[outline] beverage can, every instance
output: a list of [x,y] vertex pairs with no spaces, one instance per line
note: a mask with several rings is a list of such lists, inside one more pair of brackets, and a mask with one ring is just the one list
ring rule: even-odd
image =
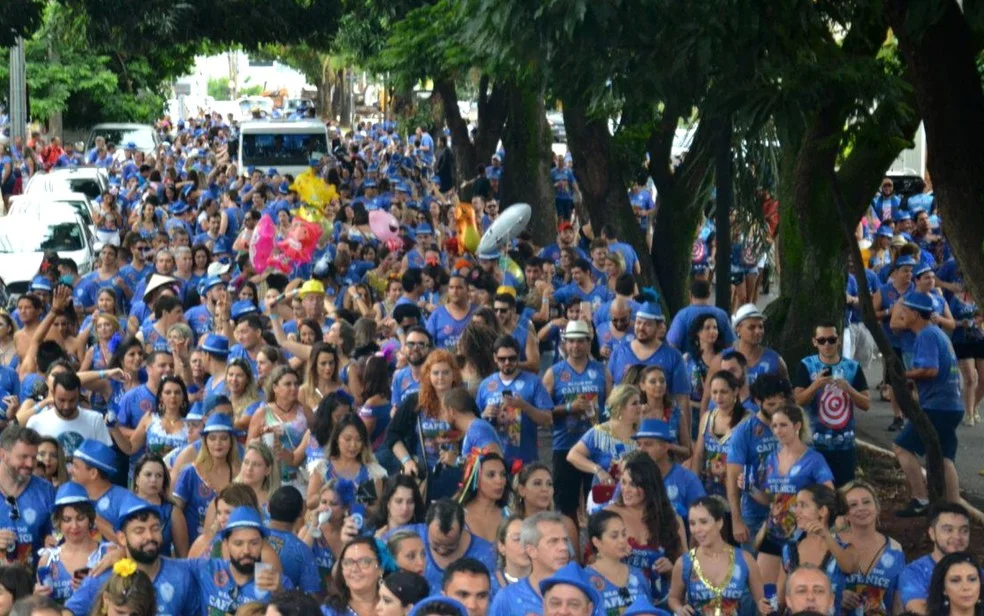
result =
[[350,514],[353,520],[353,522],[357,530],[361,531],[365,522],[365,506],[360,503],[357,503],[351,506]]

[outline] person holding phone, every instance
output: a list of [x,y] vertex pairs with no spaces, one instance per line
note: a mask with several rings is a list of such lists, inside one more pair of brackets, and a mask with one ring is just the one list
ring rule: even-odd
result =
[[62,604],[76,591],[98,561],[99,542],[94,539],[91,532],[95,525],[96,514],[94,506],[83,486],[73,482],[68,482],[60,487],[56,495],[54,511],[52,518],[56,531],[64,537],[64,543],[55,547],[42,549],[37,574],[40,593],[47,594]]

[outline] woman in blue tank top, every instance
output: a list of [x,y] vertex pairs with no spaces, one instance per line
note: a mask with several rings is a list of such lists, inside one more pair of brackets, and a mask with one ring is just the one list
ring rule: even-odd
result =
[[585,574],[593,588],[599,593],[602,601],[602,612],[607,616],[618,616],[641,595],[648,600],[652,600],[649,582],[639,568],[628,565],[622,561],[631,555],[632,549],[628,541],[628,535],[625,524],[620,515],[612,511],[603,510],[591,516],[588,525],[588,538],[596,555],[595,562],[585,568]]
[[707,494],[725,496],[725,484],[728,450],[728,442],[734,430],[744,418],[745,410],[739,405],[740,384],[730,372],[722,370],[714,374],[710,380],[711,398],[715,405],[714,410],[708,413],[701,427],[693,458],[693,467],[700,477]]
[[654,366],[645,367],[640,373],[638,385],[643,394],[644,409],[640,419],[653,418],[666,422],[670,428],[670,436],[672,440],[669,450],[683,460],[689,459],[692,449],[692,444],[690,423],[691,413],[684,414],[679,407],[675,405],[668,391],[665,371],[659,366]]
[[686,613],[686,608],[690,607],[690,613],[708,616],[736,616],[747,612],[746,607],[752,605],[749,600],[760,603],[764,596],[763,583],[757,566],[752,556],[737,546],[732,535],[727,505],[721,497],[701,497],[691,505],[688,516],[691,535],[696,545],[681,557],[674,565],[668,606],[677,614]]
[[53,519],[55,531],[65,538],[57,547],[41,549],[38,571],[38,582],[52,589],[51,597],[60,603],[64,603],[85,579],[88,572],[99,560],[99,544],[95,537],[95,508],[81,485],[71,482],[62,486],[56,495]]

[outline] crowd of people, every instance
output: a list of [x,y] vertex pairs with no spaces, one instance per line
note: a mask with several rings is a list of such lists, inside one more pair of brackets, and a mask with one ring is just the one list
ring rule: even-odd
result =
[[[690,306],[666,316],[653,292],[639,288],[640,256],[608,225],[597,231],[577,217],[580,193],[568,159],[556,156],[552,170],[559,221],[556,242],[540,247],[524,232],[504,250],[457,254],[454,202],[468,198],[484,231],[502,212],[497,197],[507,153],[500,151],[473,181],[448,182],[449,137],[422,129],[402,137],[392,123],[362,123],[347,133],[330,124],[331,152],[311,161],[311,170],[338,192],[323,213],[325,229],[310,261],[291,263],[291,271],[257,270],[249,254],[251,234],[265,215],[285,238],[301,204],[291,178],[272,169],[238,169],[228,156],[238,125],[214,114],[158,124],[162,145],[151,153],[105,142],[66,163],[104,165],[111,179],[94,218],[102,243],[95,269],[83,276],[74,261],[47,254],[26,293],[0,319],[0,555],[0,615],[132,615],[311,614],[368,616],[645,615],[860,614],[981,615],[980,567],[970,547],[970,514],[958,501],[956,426],[974,420],[984,386],[976,377],[984,357],[978,311],[937,228],[931,191],[899,200],[886,184],[860,227],[873,240],[868,273],[876,308],[944,448],[949,502],[929,504],[919,458],[925,447],[914,427],[898,420],[896,450],[913,498],[896,516],[926,518],[933,552],[907,563],[901,543],[879,530],[879,491],[858,475],[854,416],[871,406],[855,279],[848,280],[845,320],[814,324],[815,354],[790,365],[763,341],[767,321],[754,302],[764,257],[745,246],[715,267],[713,224],[704,224],[695,247]],[[33,173],[44,172],[28,144],[15,143],[0,155],[0,186],[6,199]],[[379,242],[367,220],[369,211],[388,211],[401,223],[398,243]],[[712,305],[710,281],[717,270],[739,287],[731,314]],[[658,214],[651,193],[640,179],[629,198],[644,230]]]

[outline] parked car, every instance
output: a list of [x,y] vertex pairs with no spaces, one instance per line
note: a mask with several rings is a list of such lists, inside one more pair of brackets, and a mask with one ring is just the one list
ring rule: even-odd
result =
[[107,143],[115,143],[120,149],[130,142],[135,144],[137,149],[145,153],[153,153],[160,141],[157,133],[153,126],[148,124],[128,123],[103,123],[95,126],[91,129],[86,144],[86,152],[93,148],[97,136],[102,136]]
[[80,192],[59,192],[45,193],[35,192],[35,193],[16,196],[11,198],[10,209],[10,214],[17,214],[28,213],[34,210],[45,210],[53,206],[67,205],[75,210],[87,225],[95,237],[96,231],[93,215],[96,210],[89,196]]
[[6,291],[10,297],[9,301],[14,301],[27,291],[31,281],[37,272],[46,252],[56,252],[60,258],[71,258],[78,265],[80,276],[92,271],[99,247],[85,222],[71,206],[54,204],[43,210],[39,208],[20,214],[10,214],[3,218],[4,224],[0,226],[0,280],[4,280]]
[[83,193],[88,197],[93,208],[98,208],[98,200],[109,188],[109,182],[108,175],[105,169],[93,167],[80,167],[76,168],[56,168],[47,173],[38,173],[29,179],[24,190],[25,195],[36,196],[40,194],[53,193],[61,194],[68,193]]

